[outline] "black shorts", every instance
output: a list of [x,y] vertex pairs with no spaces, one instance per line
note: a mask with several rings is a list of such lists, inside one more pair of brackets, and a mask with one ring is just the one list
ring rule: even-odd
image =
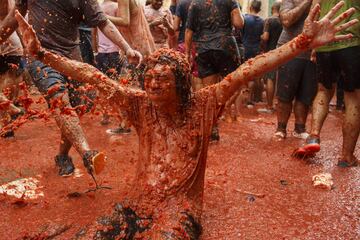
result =
[[273,81],[274,83],[276,80],[277,70],[272,70],[274,71],[271,71],[265,74],[264,76],[264,80],[267,81],[269,79]]
[[229,52],[221,50],[210,50],[200,54],[196,57],[196,61],[198,65],[199,78],[204,78],[215,74],[219,74],[223,77],[236,70],[240,63],[240,58],[239,54],[233,54],[233,55]]
[[13,71],[18,75],[20,75],[23,71],[24,68],[21,56],[2,55],[0,55],[0,74],[3,74],[9,71]]
[[317,76],[320,82],[324,87],[328,89],[332,89],[333,84],[337,82],[341,74],[344,80],[343,88],[345,91],[352,92],[355,90],[360,89],[360,46],[355,46],[344,49],[328,52],[321,53],[317,53]]
[[308,106],[311,105],[314,98],[317,92],[316,67],[314,63],[307,59],[295,58],[279,68],[278,72],[277,95],[280,101],[285,102],[292,102],[295,97],[297,101],[299,101]]

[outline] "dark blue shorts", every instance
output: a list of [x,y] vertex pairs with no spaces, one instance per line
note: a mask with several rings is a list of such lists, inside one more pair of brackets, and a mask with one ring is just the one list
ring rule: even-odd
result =
[[244,57],[245,61],[246,61],[251,58],[254,58],[256,56],[260,53],[260,48],[258,47],[244,47]]
[[[35,60],[36,61],[29,62],[28,69],[33,81],[35,85],[38,89],[45,97],[47,101],[56,94],[61,93],[68,92],[70,100],[70,102],[73,107],[78,105],[82,102],[80,93],[76,90],[82,84],[73,80],[69,80],[69,79],[52,68],[39,61]],[[57,88],[57,90],[48,95],[48,90],[55,87]]]

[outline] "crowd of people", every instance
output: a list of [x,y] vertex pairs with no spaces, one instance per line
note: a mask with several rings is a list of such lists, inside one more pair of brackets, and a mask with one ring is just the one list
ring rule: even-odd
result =
[[[102,152],[91,148],[81,127],[79,116],[80,110],[90,111],[98,97],[104,110],[101,125],[114,120],[120,127],[108,130],[108,134],[126,134],[135,129],[140,145],[136,182],[131,194],[132,204],[120,210],[113,216],[129,239],[140,233],[148,232],[152,239],[198,239],[201,233],[200,222],[204,179],[209,141],[221,141],[217,120],[223,115],[230,115],[234,106],[237,112],[242,106],[251,108],[266,97],[266,107],[258,110],[261,114],[277,114],[277,127],[274,131],[274,141],[286,141],[289,117],[293,111],[296,119],[292,137],[304,139],[305,143],[296,152],[297,157],[320,151],[320,133],[338,82],[342,82],[344,94],[343,150],[338,164],[341,168],[355,166],[359,163],[354,153],[360,130],[360,26],[360,3],[356,1],[289,0],[275,1],[271,9],[272,15],[265,20],[260,17],[261,1],[251,0],[249,14],[244,14],[237,0],[172,0],[169,10],[163,6],[163,0],[150,0],[144,5],[138,0],[105,0],[100,4],[95,0],[52,0],[47,1],[5,0],[0,9],[0,85],[3,91],[0,95],[1,127],[9,126],[28,110],[18,100],[17,83],[26,78],[45,98],[61,133],[60,147],[55,162],[61,177],[73,174],[75,168],[69,153],[72,146],[79,153],[89,174],[100,173],[105,157]],[[84,96],[79,90],[88,84],[97,90]],[[305,131],[308,112],[312,110],[311,131]],[[154,209],[149,216],[139,214],[139,207]],[[3,137],[15,137],[12,128],[1,132]],[[98,239],[104,239],[108,232],[97,230],[94,235]],[[247,94],[246,102],[238,100]],[[152,219],[144,225],[141,219]],[[162,209],[160,215],[155,209]]]

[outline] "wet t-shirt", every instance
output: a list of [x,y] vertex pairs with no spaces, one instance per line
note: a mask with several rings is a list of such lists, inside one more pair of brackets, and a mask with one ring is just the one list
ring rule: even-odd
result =
[[235,38],[232,34],[231,12],[240,6],[236,0],[193,0],[190,6],[187,21],[187,27],[195,33],[197,37],[193,40],[197,43],[197,53],[203,53],[212,50],[224,50],[232,52],[237,52],[237,47]]
[[201,208],[201,199],[203,191],[203,185],[209,139],[212,127],[218,117],[220,111],[220,107],[217,103],[216,96],[214,88],[208,88],[197,92],[194,97],[183,121],[178,122],[174,122],[170,116],[163,116],[158,112],[145,95],[131,97],[128,112],[130,120],[136,129],[139,139],[139,159],[137,168],[136,185],[137,192],[146,194],[149,199],[153,192],[157,197],[168,197],[182,195],[187,195],[187,199],[194,199],[195,209]]
[[282,25],[280,21],[280,18],[275,16],[271,16],[265,20],[264,28],[264,32],[268,32],[269,34],[269,39],[267,43],[266,50],[269,51],[275,49],[277,45],[278,40],[282,31]]
[[264,22],[262,18],[261,17],[249,14],[246,14],[244,18],[243,38],[242,38],[245,49],[248,48],[259,49],[260,47],[261,36],[263,32]]
[[[352,34],[353,36],[352,38],[342,41],[333,42],[326,45],[315,50],[318,52],[328,52],[347,48],[356,46],[360,46],[360,25],[359,23],[350,27],[339,32],[338,35]],[[344,5],[336,15],[339,15],[345,11],[350,8],[355,8],[355,13],[351,16],[344,20],[342,23],[356,19],[360,21],[360,0],[345,0]],[[321,4],[320,18],[324,17],[339,1],[337,0],[328,0],[326,1],[322,1]]]
[[[283,45],[302,33],[303,28],[305,19],[308,15],[310,8],[299,18],[299,20],[294,23],[289,27],[283,27],[283,29],[278,41],[278,46],[279,46]],[[294,9],[296,7],[301,4],[302,0],[283,0],[281,6],[280,12]],[[297,58],[301,58],[310,59],[310,51],[301,54],[296,57]]]
[[17,3],[18,7],[26,7],[29,11],[29,21],[33,26],[40,41],[43,47],[59,54],[73,59],[80,60],[81,56],[79,46],[79,41],[78,30],[81,20],[90,27],[96,27],[106,22],[107,18],[100,9],[97,0],[18,0]]
[[185,39],[186,21],[187,23],[188,10],[192,0],[181,0],[177,3],[175,15],[180,18],[181,22],[179,30],[178,43],[183,43]]

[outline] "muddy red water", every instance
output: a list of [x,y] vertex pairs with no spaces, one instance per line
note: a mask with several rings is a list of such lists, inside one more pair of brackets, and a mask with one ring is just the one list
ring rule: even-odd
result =
[[[220,239],[360,239],[360,168],[342,169],[335,166],[341,149],[341,114],[333,112],[327,119],[322,136],[322,148],[319,154],[308,162],[291,158],[290,154],[302,142],[291,137],[283,142],[274,142],[271,138],[274,132],[276,119],[274,115],[257,115],[254,110],[244,110],[241,123],[227,123],[220,121],[221,142],[210,145],[205,183],[204,208],[202,217],[203,231],[202,240]],[[82,118],[83,127],[93,148],[105,151],[109,158],[105,169],[97,180],[106,186],[111,186],[113,190],[100,190],[94,193],[81,194],[95,185],[87,174],[80,158],[75,152],[71,152],[76,166],[83,175],[79,177],[62,178],[57,176],[53,158],[57,152],[59,140],[59,132],[53,119],[45,124],[42,120],[31,121],[18,130],[14,139],[0,139],[0,185],[24,177],[36,177],[39,181],[45,196],[34,200],[17,201],[9,196],[0,195],[0,239],[41,239],[53,235],[55,239],[76,239],[99,217],[110,213],[115,203],[122,201],[127,195],[134,173],[135,162],[137,158],[137,137],[134,131],[131,135],[117,136],[109,136],[105,133],[106,127],[99,125],[100,117],[87,115]],[[312,176],[322,172],[332,173],[335,189],[328,191],[312,187]],[[359,145],[356,150],[356,156],[360,157]]]

